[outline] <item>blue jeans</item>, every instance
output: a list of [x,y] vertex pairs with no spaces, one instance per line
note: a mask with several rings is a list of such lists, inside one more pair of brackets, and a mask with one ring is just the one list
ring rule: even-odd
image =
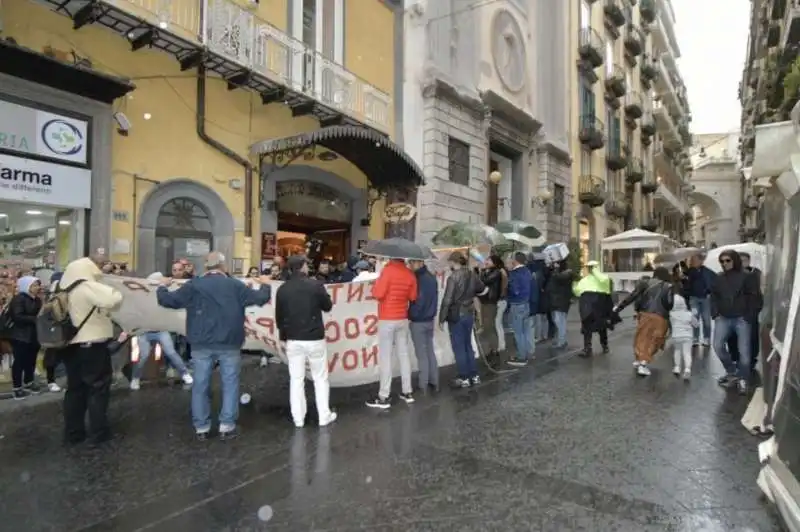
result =
[[169,365],[173,367],[182,375],[186,373],[187,369],[183,361],[176,351],[171,334],[167,332],[148,332],[136,337],[139,349],[139,360],[132,370],[132,378],[140,380],[142,372],[147,361],[151,354],[152,344],[156,343],[161,345],[163,353]]
[[472,345],[472,336],[474,321],[474,317],[471,315],[460,316],[459,321],[453,322],[448,322],[448,327],[451,344],[454,354],[459,377],[463,379],[473,378],[477,376],[477,370],[474,351]]
[[193,422],[195,429],[198,433],[207,432],[211,429],[211,381],[214,363],[218,361],[220,370],[222,394],[222,403],[219,418],[220,432],[228,432],[235,428],[239,410],[239,395],[241,360],[241,354],[239,349],[222,350],[210,350],[197,347],[192,350],[192,358],[194,362],[194,383],[192,389],[191,405]]
[[[715,321],[713,347],[725,369],[728,375],[734,375],[745,380],[749,378],[751,369],[751,352],[751,325],[743,318],[733,318],[717,317]],[[737,336],[737,345],[739,352],[738,364],[733,360],[727,346],[727,341],[734,332]]]
[[[706,297],[689,297],[689,304],[692,310],[697,310],[702,327],[704,341],[708,343],[710,340],[711,330],[710,307],[710,299],[707,295]],[[693,328],[693,339],[695,343],[699,341],[700,333],[700,326]]]
[[556,336],[556,347],[562,347],[566,345],[567,323],[567,313],[560,311],[552,311],[552,319],[557,329]]
[[527,303],[515,303],[509,304],[509,311],[510,323],[514,336],[517,352],[516,357],[521,360],[527,360],[529,356],[533,351],[535,345],[532,339],[531,326],[529,318],[530,310],[529,304]]

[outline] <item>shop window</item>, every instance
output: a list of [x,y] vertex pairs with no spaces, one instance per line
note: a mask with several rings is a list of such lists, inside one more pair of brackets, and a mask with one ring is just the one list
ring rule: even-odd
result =
[[469,186],[470,147],[467,143],[453,137],[449,137],[448,149],[449,163],[449,180],[455,183],[465,186]]

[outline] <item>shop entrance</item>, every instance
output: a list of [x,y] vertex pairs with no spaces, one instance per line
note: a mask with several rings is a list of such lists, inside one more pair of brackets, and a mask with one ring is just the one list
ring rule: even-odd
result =
[[[213,244],[212,223],[204,206],[193,199],[183,197],[170,200],[163,205],[159,212],[156,225],[156,252],[155,261],[156,271],[168,275],[175,260],[185,259],[194,264],[195,271],[200,272],[204,271],[204,264],[205,256],[211,251]],[[146,275],[152,272],[139,272]]]
[[276,184],[276,197],[278,226],[277,241],[278,253],[285,257],[298,254],[307,254],[315,260],[328,259],[338,263],[345,262],[350,252],[350,246],[352,218],[352,201],[330,187],[320,184],[302,181],[284,181]]

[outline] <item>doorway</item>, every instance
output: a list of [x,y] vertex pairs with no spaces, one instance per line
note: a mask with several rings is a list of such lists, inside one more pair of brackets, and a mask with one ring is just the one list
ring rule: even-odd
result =
[[[156,271],[166,274],[171,271],[171,266],[176,260],[185,259],[194,264],[196,272],[203,272],[205,257],[213,247],[213,238],[212,223],[205,207],[195,200],[185,197],[179,197],[168,201],[161,208],[158,215],[156,226],[156,246],[155,261]],[[151,272],[139,272],[146,275]]]
[[298,254],[306,254],[316,261],[327,259],[339,264],[346,261],[350,251],[352,219],[352,201],[346,198],[333,188],[321,184],[302,181],[287,181],[276,184],[277,212],[277,241],[278,253],[285,257]]

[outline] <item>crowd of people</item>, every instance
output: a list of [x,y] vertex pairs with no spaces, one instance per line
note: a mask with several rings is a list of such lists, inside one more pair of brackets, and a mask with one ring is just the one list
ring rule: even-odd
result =
[[[155,273],[148,278],[161,284],[155,295],[161,307],[186,310],[185,336],[178,338],[166,331],[139,331],[135,336],[138,355],[131,358],[130,389],[139,390],[145,362],[156,344],[191,392],[192,423],[198,440],[207,440],[212,432],[211,375],[216,367],[220,370],[222,403],[218,423],[219,438],[227,440],[238,436],[239,383],[246,307],[266,305],[273,299],[272,281],[282,280],[274,296],[275,320],[281,347],[288,360],[291,414],[296,427],[303,427],[307,420],[305,381],[307,366],[314,384],[319,427],[329,425],[338,418],[329,405],[328,362],[324,315],[334,306],[324,283],[353,281],[366,274],[374,280],[372,295],[377,301],[379,378],[377,394],[366,402],[370,408],[387,409],[392,407],[392,360],[397,357],[400,369],[399,400],[413,404],[415,393],[440,390],[439,366],[434,349],[434,330],[447,330],[456,365],[453,387],[466,388],[481,384],[472,340],[474,331],[490,366],[524,367],[535,355],[537,343],[552,340],[555,349],[567,348],[567,315],[573,301],[577,299],[585,358],[591,356],[593,335],[598,334],[603,353],[609,353],[608,332],[620,321],[619,312],[631,304],[636,308],[637,328],[634,343],[634,366],[639,376],[650,376],[650,363],[670,335],[674,342],[674,374],[690,379],[693,349],[711,343],[711,319],[715,323],[713,345],[727,373],[718,382],[746,394],[758,352],[758,313],[762,307],[761,272],[749,267],[749,256],[728,250],[720,254],[722,273],[714,274],[697,255],[671,269],[658,267],[628,296],[614,305],[612,282],[593,260],[587,263],[584,277],[569,268],[566,259],[546,263],[542,258],[517,251],[507,262],[493,254],[478,267],[470,267],[467,255],[455,250],[447,259],[451,272],[440,295],[437,279],[422,260],[389,259],[376,274],[374,258],[354,257],[339,271],[323,260],[311,272],[309,259],[301,255],[277,260],[269,272],[250,271],[247,276],[258,282],[247,284],[226,274],[226,258],[217,251],[206,256],[203,273],[198,276],[191,261],[175,261],[169,276]],[[121,293],[100,281],[109,264],[101,256],[75,260],[51,279],[50,294],[63,294],[64,315],[59,323],[71,332],[67,342],[44,350],[49,382],[53,365],[63,362],[68,380],[64,400],[65,441],[72,444],[89,439],[98,443],[111,437],[107,411],[113,374],[112,355],[133,338],[116,328],[111,316],[124,299]],[[37,322],[49,300],[39,278],[23,274],[17,281],[17,292],[4,310],[1,334],[10,341],[13,353],[12,377],[14,398],[21,399],[40,391],[34,375],[42,340],[37,335]],[[412,381],[410,340],[419,367],[416,384]],[[506,324],[512,333],[514,350],[506,348]],[[175,289],[169,289],[175,279],[188,280]],[[175,343],[185,346],[181,357]],[[83,421],[88,412],[88,430]]]

